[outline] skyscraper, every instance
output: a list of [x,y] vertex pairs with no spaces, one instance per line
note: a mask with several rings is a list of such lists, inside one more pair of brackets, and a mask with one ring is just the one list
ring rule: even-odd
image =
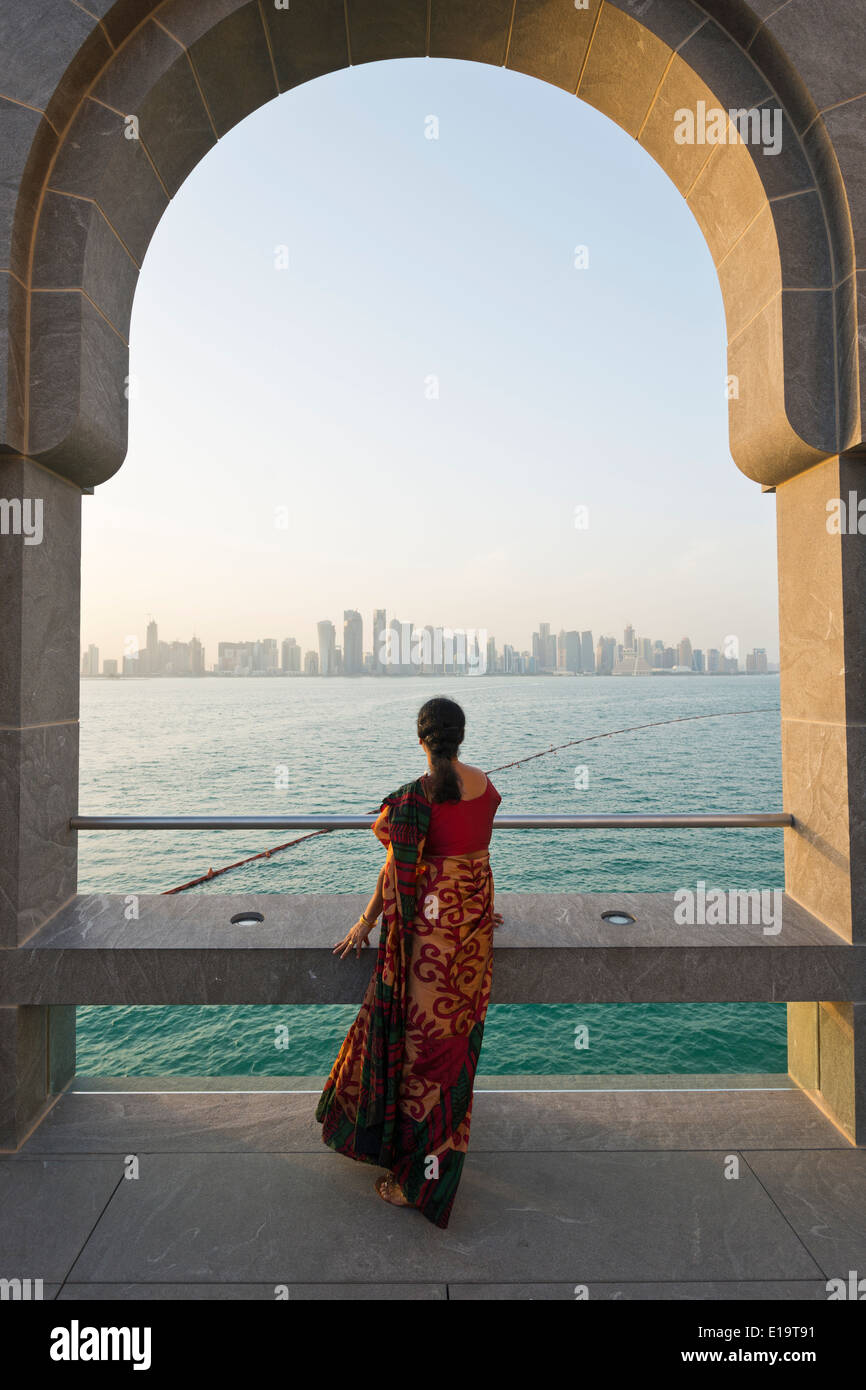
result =
[[693,668],[693,655],[691,642],[688,637],[684,637],[678,645],[677,654],[677,664],[690,670]]
[[99,655],[98,648],[94,645],[90,643],[86,652],[82,654],[81,669],[81,674],[85,676],[95,676],[99,674]]
[[623,646],[625,652],[633,652],[635,649],[635,632],[633,626],[630,624],[626,626],[624,633]]
[[421,648],[421,674],[426,675],[434,674],[435,668],[435,631],[433,625],[428,624],[422,629]]
[[596,665],[592,631],[586,630],[581,633],[581,670],[583,674],[594,673],[596,669]]
[[599,675],[610,675],[613,670],[616,658],[616,650],[617,644],[615,638],[602,636],[598,640],[596,655],[596,670]]
[[392,618],[387,629],[387,644],[385,654],[386,669],[389,676],[395,676],[400,674],[402,628],[399,620]]
[[363,621],[360,613],[355,610],[344,610],[343,653],[343,670],[345,675],[355,675],[360,674],[363,668]]
[[319,654],[318,670],[322,676],[330,676],[335,674],[336,666],[336,634],[334,624],[328,620],[324,620],[317,623]]
[[563,634],[564,640],[565,659],[563,665],[566,670],[573,673],[580,672],[582,665],[582,658],[581,637],[578,630],[569,630]]
[[283,640],[281,650],[281,668],[284,673],[291,674],[299,674],[301,667],[301,650],[296,640],[292,637],[288,637]]
[[536,661],[536,670],[553,671],[557,668],[557,637],[550,632],[550,624],[540,622],[538,634],[533,634],[533,655]]
[[190,649],[189,644],[184,642],[175,640],[169,644],[169,654],[165,666],[165,673],[175,676],[191,674]]
[[417,674],[417,667],[413,660],[413,651],[417,650],[417,646],[413,641],[413,623],[403,621],[400,625],[401,632],[400,659],[400,672],[404,675],[410,675]]
[[158,627],[155,620],[151,619],[148,623],[146,631],[146,660],[145,669],[147,675],[156,675],[160,673]]
[[273,672],[279,669],[278,647],[276,638],[260,639],[255,644],[254,651],[253,670],[263,672]]
[[372,669],[374,674],[379,675],[384,674],[387,662],[387,654],[385,649],[386,639],[386,609],[377,608],[373,610],[373,624]]

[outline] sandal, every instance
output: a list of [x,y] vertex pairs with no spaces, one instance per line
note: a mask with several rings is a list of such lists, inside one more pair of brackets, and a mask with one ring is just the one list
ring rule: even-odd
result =
[[404,1196],[392,1173],[388,1173],[376,1179],[374,1186],[379,1196],[390,1204],[398,1206],[407,1206],[411,1205]]

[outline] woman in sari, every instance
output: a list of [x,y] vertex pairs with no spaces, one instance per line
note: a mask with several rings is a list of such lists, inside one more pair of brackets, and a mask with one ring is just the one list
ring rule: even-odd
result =
[[373,830],[388,852],[368,908],[333,951],[344,958],[353,948],[359,956],[379,916],[383,914],[376,966],[359,1012],[344,1041],[316,1108],[324,1142],[341,1154],[389,1170],[375,1185],[380,1197],[394,1205],[415,1207],[437,1226],[447,1228],[468,1145],[474,1085],[492,979],[492,931],[503,919],[493,911],[493,884],[488,851],[493,818],[501,797],[484,773],[456,758],[466,728],[462,708],[447,698],[429,700],[418,714],[417,733],[428,759],[428,774],[397,789],[383,801]]

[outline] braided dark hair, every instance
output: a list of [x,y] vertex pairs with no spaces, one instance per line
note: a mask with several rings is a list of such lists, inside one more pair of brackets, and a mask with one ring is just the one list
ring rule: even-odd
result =
[[457,801],[461,800],[461,788],[456,774],[451,764],[464,738],[465,726],[465,716],[463,710],[456,702],[444,697],[436,697],[426,702],[419,711],[417,721],[418,736],[430,750],[432,765],[430,788],[431,800],[435,802]]

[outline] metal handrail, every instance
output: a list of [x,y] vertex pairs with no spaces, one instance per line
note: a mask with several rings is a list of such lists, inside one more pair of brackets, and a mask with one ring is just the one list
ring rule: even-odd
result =
[[[364,815],[341,816],[319,815],[202,815],[180,816],[114,815],[77,815],[69,819],[69,827],[75,830],[260,830],[346,830],[369,829],[376,813]],[[616,815],[508,815],[496,817],[493,830],[558,829],[626,829],[689,828],[709,829],[730,828],[791,828],[794,824],[793,814],[781,812],[758,813],[713,813],[673,815],[658,814]]]

